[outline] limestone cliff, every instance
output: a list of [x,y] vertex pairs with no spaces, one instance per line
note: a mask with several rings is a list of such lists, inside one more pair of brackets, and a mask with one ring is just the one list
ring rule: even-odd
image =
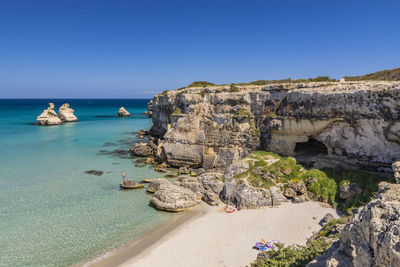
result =
[[339,164],[348,168],[362,166],[390,168],[392,162],[400,159],[400,82],[373,81],[367,82],[325,82],[272,84],[261,86],[228,86],[190,87],[157,95],[153,98],[152,107],[153,127],[151,131],[152,135],[159,138],[157,150],[157,157],[176,167],[183,166],[211,168],[224,168],[233,161],[255,149],[268,150],[279,154],[299,157],[306,156],[308,161],[314,161],[316,167],[335,165]]
[[311,267],[324,266],[334,267],[339,266],[353,266],[357,267],[372,266],[382,267],[393,266],[400,266],[400,236],[399,232],[400,220],[400,185],[382,182],[379,186],[376,198],[360,209],[353,217],[351,223],[346,225],[340,235],[340,241],[336,242],[325,254],[315,259],[307,265]]

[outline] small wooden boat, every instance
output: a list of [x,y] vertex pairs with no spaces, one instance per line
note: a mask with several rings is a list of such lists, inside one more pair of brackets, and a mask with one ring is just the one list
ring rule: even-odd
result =
[[133,181],[129,179],[124,179],[120,185],[122,188],[127,189],[136,189],[143,188],[144,186],[144,185]]
[[151,179],[145,179],[140,182],[142,183],[149,183],[153,180]]

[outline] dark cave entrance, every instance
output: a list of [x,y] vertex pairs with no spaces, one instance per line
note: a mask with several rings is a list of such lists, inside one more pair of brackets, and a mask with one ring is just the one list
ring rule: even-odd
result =
[[321,142],[313,138],[308,138],[310,139],[306,142],[302,142],[296,143],[295,150],[296,155],[305,155],[309,156],[318,155],[328,155],[328,150],[326,146]]

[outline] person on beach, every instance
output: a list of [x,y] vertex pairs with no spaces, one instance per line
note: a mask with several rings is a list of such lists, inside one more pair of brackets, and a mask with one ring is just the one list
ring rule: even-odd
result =
[[122,184],[124,184],[124,183],[125,179],[124,181],[125,177],[125,173],[123,170],[121,174],[122,178]]

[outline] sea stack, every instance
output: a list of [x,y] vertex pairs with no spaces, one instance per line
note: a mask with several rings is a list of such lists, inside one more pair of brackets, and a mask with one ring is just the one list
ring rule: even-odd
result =
[[130,113],[123,107],[121,107],[118,112],[118,116],[121,117],[126,117],[130,116]]
[[54,105],[53,103],[49,103],[49,107],[42,112],[37,118],[38,123],[41,125],[57,125],[62,124],[62,121],[58,116],[54,109]]
[[77,117],[74,114],[74,110],[71,108],[70,108],[68,103],[64,103],[59,109],[59,115],[60,119],[64,122],[74,122],[78,121]]

